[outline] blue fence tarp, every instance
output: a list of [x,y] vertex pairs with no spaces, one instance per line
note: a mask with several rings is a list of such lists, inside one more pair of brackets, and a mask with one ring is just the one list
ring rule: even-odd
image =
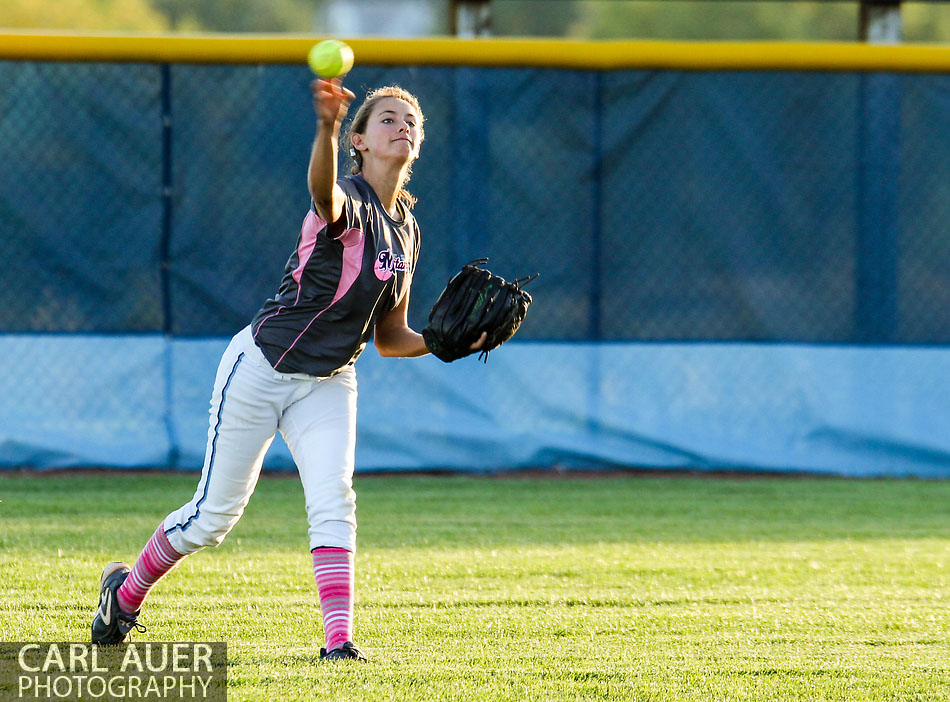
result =
[[[946,381],[950,374],[950,351],[944,349],[752,344],[553,343],[515,341],[492,355],[487,366],[470,359],[447,365],[435,359],[383,359],[370,349],[358,363],[359,385],[357,464],[359,470],[449,469],[471,471],[560,466],[571,468],[634,466],[677,468],[815,471],[849,475],[906,475],[938,478],[950,474],[950,435],[945,430]],[[93,466],[201,468],[207,436],[211,386],[226,339],[167,340],[160,336],[141,337],[0,336],[0,355],[33,370],[4,376],[0,384],[0,463],[8,466],[29,463],[38,467]],[[57,412],[49,412],[35,402],[51,374],[62,378],[55,392]],[[278,437],[264,465],[284,470],[294,465],[286,447]]]
[[[418,329],[447,278],[459,265],[484,254],[506,278],[540,271],[533,307],[515,342],[493,355],[488,366],[361,359],[360,465],[369,468],[496,468],[584,464],[821,470],[849,474],[950,475],[942,428],[950,419],[945,358],[950,337],[950,76],[923,74],[623,71],[358,66],[346,80],[356,92],[395,81],[418,94],[426,114],[426,139],[411,182],[424,239],[409,321]],[[0,465],[200,465],[210,387],[219,350],[275,290],[309,204],[304,174],[315,127],[305,67],[0,62],[0,149],[9,156],[0,174],[0,350]],[[407,377],[427,393],[407,406]],[[277,445],[268,466],[290,461]],[[400,408],[393,418],[373,414],[385,407]]]

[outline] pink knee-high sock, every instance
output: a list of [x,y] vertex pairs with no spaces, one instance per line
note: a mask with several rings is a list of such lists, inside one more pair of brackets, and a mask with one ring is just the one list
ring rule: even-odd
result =
[[318,588],[323,618],[327,650],[338,648],[344,643],[352,640],[353,603],[354,587],[354,562],[353,553],[344,549],[325,547],[312,550],[314,575]]
[[117,591],[117,595],[120,607],[125,613],[133,613],[139,610],[143,602],[154,585],[186,556],[179,553],[173,548],[164,532],[164,526],[160,524],[140,554],[127,578]]

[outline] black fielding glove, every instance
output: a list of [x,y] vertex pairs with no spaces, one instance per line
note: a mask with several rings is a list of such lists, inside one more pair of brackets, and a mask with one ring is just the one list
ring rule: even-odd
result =
[[422,334],[427,348],[442,361],[451,362],[475,353],[470,347],[480,338],[483,332],[487,333],[486,341],[479,350],[482,358],[486,363],[489,352],[511,338],[519,328],[532,301],[532,297],[521,288],[536,278],[538,274],[509,282],[481,267],[489,260],[484,258],[472,261],[451,278],[430,312],[428,325],[423,329]]

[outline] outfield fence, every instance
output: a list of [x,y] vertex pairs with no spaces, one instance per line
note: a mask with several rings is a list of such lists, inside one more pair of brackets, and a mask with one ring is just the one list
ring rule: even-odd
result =
[[[470,359],[446,367],[435,359],[383,361],[369,349],[360,363],[359,469],[639,466],[828,471],[841,474],[950,475],[950,354],[950,49],[823,44],[711,44],[457,40],[353,41],[358,64],[346,81],[357,92],[396,81],[418,94],[426,115],[426,139],[411,182],[424,241],[409,320],[418,329],[450,273],[470,259],[489,255],[492,269],[508,277],[541,272],[531,289],[537,300],[517,338],[482,365]],[[0,256],[4,262],[0,304],[0,465],[48,467],[94,465],[200,467],[214,367],[228,339],[273,294],[309,203],[304,173],[315,126],[303,56],[317,37],[78,37],[0,34]],[[278,444],[265,465],[290,467],[289,452]]]

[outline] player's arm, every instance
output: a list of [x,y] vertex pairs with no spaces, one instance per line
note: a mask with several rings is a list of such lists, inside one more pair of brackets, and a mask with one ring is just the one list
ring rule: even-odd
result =
[[[387,314],[378,321],[375,327],[374,340],[375,346],[382,357],[418,357],[430,353],[421,334],[417,333],[408,326],[408,315],[409,293],[408,289],[401,302]],[[469,347],[474,351],[480,349],[487,339],[487,333],[483,333],[479,339]]]
[[399,304],[379,320],[375,326],[374,343],[381,356],[388,357],[417,357],[429,353],[421,334],[417,333],[408,326],[408,309],[409,293],[408,289]]
[[318,215],[328,223],[336,222],[343,213],[345,195],[337,182],[338,144],[341,125],[350,103],[355,96],[352,92],[343,87],[340,79],[325,80],[317,79],[310,84],[317,120],[317,131],[310,158],[308,169],[308,187]]

